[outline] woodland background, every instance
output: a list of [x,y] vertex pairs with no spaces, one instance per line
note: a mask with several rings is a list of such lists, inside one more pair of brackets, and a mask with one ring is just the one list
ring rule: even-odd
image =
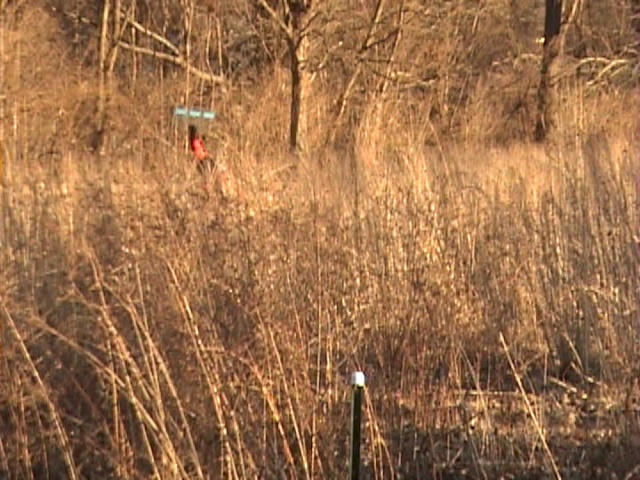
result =
[[[348,471],[350,372],[361,368],[367,375],[363,455],[363,478],[640,478],[640,335],[637,171],[640,2],[636,0],[393,0],[102,0],[0,0],[0,136],[2,167],[0,245],[0,479],[61,478],[345,478]],[[204,195],[186,147],[186,122],[173,116],[176,105],[210,109],[219,114],[213,122],[198,122],[211,150],[227,163],[235,190],[226,197]],[[562,12],[555,32],[546,12]]]

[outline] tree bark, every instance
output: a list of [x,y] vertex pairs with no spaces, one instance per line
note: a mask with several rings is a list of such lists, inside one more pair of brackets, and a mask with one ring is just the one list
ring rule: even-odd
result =
[[290,41],[289,49],[291,57],[290,63],[291,79],[291,92],[290,115],[289,144],[290,150],[294,152],[299,148],[299,127],[303,90],[300,63],[295,46]]
[[111,4],[110,0],[104,0],[101,19],[101,29],[100,33],[98,71],[99,78],[97,110],[96,115],[96,126],[91,143],[91,147],[95,152],[102,153],[104,145],[104,137],[106,121],[107,73],[107,58],[109,50],[109,21],[111,10]]
[[307,130],[306,114],[307,116],[306,98],[309,80],[306,70],[306,64],[308,60],[309,50],[308,25],[306,25],[312,6],[312,0],[283,0],[284,14],[280,15],[266,0],[257,0],[259,5],[267,12],[278,29],[284,34],[289,54],[289,66],[291,77],[290,117],[289,128],[289,147],[292,153],[297,153],[305,145]]
[[[138,65],[137,58],[138,54],[132,50],[131,55],[131,81],[130,88],[132,93],[134,92],[137,80],[137,75]],[[137,44],[136,28],[130,27],[130,42],[133,46]],[[137,15],[136,6],[136,0],[133,0],[131,7],[131,19],[135,20]]]
[[290,30],[291,34],[287,40],[290,58],[291,89],[289,145],[291,151],[295,153],[304,146],[308,134],[307,109],[305,103],[305,98],[308,92],[308,75],[305,71],[309,51],[308,38],[304,31],[304,22],[310,6],[308,1],[289,0]]
[[553,78],[553,64],[560,52],[560,36],[562,12],[562,0],[546,0],[545,8],[544,40],[540,76],[540,81],[538,89],[537,102],[537,118],[535,132],[535,139],[540,142],[545,141],[557,126],[556,111],[556,102],[554,97]]

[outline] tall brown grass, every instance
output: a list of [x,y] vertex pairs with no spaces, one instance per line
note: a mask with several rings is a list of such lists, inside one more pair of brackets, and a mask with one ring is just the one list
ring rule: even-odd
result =
[[[559,137],[545,146],[523,141],[533,121],[537,68],[534,56],[511,70],[484,73],[474,86],[465,86],[448,117],[436,105],[449,89],[447,79],[436,94],[391,87],[382,93],[360,92],[335,133],[336,78],[314,82],[309,98],[307,150],[294,160],[286,152],[289,90],[284,68],[267,69],[251,87],[204,94],[202,85],[188,85],[220,109],[207,143],[225,158],[240,194],[227,199],[206,195],[185,153],[184,127],[167,118],[188,84],[175,69],[159,80],[157,66],[141,68],[135,83],[116,85],[109,99],[107,158],[87,153],[95,128],[96,74],[66,50],[68,46],[48,8],[24,8],[19,29],[3,18],[3,106],[0,127],[4,168],[0,196],[0,479],[135,478],[344,479],[349,465],[349,373],[360,368],[367,374],[363,455],[364,478],[636,478],[640,469],[640,326],[637,233],[639,200],[633,182],[638,173],[637,97],[615,84],[591,87],[569,76],[560,83]],[[433,45],[432,61],[454,44]]]
[[160,144],[150,164],[133,157],[96,162],[70,147],[56,163],[13,157],[2,193],[2,227],[0,231],[0,316],[3,326],[0,365],[0,478],[344,478],[348,460],[349,372],[362,368],[368,376],[363,454],[365,478],[492,478],[509,473],[543,479],[556,474],[566,477],[632,478],[640,442],[638,416],[639,319],[633,141],[630,129],[571,137],[546,148],[527,144],[493,148],[474,143],[440,144],[431,150],[423,148],[426,125],[407,126],[399,110],[384,111],[385,121],[360,132],[356,148],[347,154],[320,152],[289,168],[277,147],[266,155],[261,140],[275,133],[254,127],[240,147],[227,152],[243,196],[227,202],[203,196],[199,179]]

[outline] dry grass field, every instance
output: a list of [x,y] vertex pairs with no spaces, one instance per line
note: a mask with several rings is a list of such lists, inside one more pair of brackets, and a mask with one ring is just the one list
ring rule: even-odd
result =
[[411,156],[409,152],[400,165],[366,158],[366,171],[353,172],[336,156],[319,165],[311,159],[279,177],[237,176],[243,196],[226,202],[201,196],[199,183],[174,164],[153,172],[125,160],[111,163],[108,171],[70,154],[53,169],[27,161],[11,171],[11,184],[3,186],[0,277],[3,326],[0,465],[8,478],[201,478],[337,478],[345,474],[348,450],[349,372],[361,367],[368,375],[364,456],[367,478],[496,478],[497,474],[548,478],[556,468],[564,478],[621,478],[640,463],[638,359],[638,259],[631,143],[600,135],[580,151],[568,146],[547,154],[535,146]]

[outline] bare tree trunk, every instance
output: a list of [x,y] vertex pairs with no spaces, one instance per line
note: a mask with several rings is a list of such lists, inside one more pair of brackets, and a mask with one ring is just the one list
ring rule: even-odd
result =
[[122,0],[114,0],[112,34],[112,41],[109,42],[109,55],[106,76],[107,84],[106,101],[106,108],[108,111],[109,104],[113,91],[114,86],[113,83],[114,71],[118,56],[119,50],[119,42],[124,31],[122,17]]
[[217,49],[218,71],[218,75],[223,76],[224,74],[224,69],[223,46],[223,35],[222,24],[220,20],[219,13],[215,20],[216,24],[217,40]]
[[[131,59],[132,63],[131,70],[131,83],[130,87],[132,93],[134,91],[137,80],[138,62],[138,55],[135,51],[131,51]],[[136,29],[132,26],[130,29],[130,43],[135,46],[137,45],[137,34]],[[135,22],[137,13],[136,6],[137,0],[132,0],[131,9],[131,14],[130,16]]]
[[309,53],[308,25],[305,24],[310,15],[312,0],[283,0],[284,15],[279,14],[266,0],[258,0],[259,5],[266,10],[274,23],[284,34],[290,59],[289,64],[291,76],[291,92],[289,134],[289,146],[292,153],[297,153],[305,143],[307,110],[305,102],[309,80],[307,71],[305,71]]
[[[104,154],[104,144],[108,126],[109,105],[113,91],[114,71],[118,56],[120,43],[124,30],[122,0],[109,0],[104,0],[101,22],[99,53],[99,86],[97,116],[97,124],[92,147],[100,154]],[[130,10],[125,16],[132,15]]]
[[289,137],[289,146],[291,151],[294,152],[299,148],[299,129],[303,90],[303,81],[300,62],[301,63],[295,43],[291,38],[288,42],[290,58],[291,88]]
[[306,144],[308,132],[308,124],[307,120],[308,110],[305,104],[305,98],[308,93],[308,73],[305,71],[309,53],[309,39],[304,26],[310,7],[310,0],[287,0],[290,29],[290,34],[287,39],[290,58],[291,88],[290,121],[289,144],[290,150],[295,153]]
[[553,69],[553,63],[560,53],[561,41],[560,35],[562,11],[562,0],[546,0],[544,34],[543,53],[537,99],[538,103],[537,108],[537,118],[535,132],[535,139],[538,141],[545,141],[557,125],[556,110],[557,106],[554,98],[553,77],[552,73]]
[[[193,11],[193,5],[190,0],[186,0],[183,5],[184,25],[185,46],[186,50],[185,52],[186,62],[187,66],[191,64],[191,47]],[[185,107],[189,108],[191,100],[191,87],[190,89],[191,73],[187,67],[185,78],[185,88],[184,99]],[[188,150],[188,145],[186,141],[184,141],[185,150]],[[185,124],[185,130],[187,127]],[[185,134],[185,140],[187,137]]]
[[99,77],[98,98],[96,121],[97,123],[91,144],[93,150],[97,152],[102,153],[104,145],[104,137],[106,122],[106,105],[107,89],[106,84],[107,62],[109,35],[109,20],[111,9],[111,4],[110,0],[104,0],[101,21],[101,29],[100,34],[98,72]]
[[291,92],[290,115],[289,144],[290,150],[295,153],[299,146],[299,140],[298,136],[299,132],[299,124],[302,95],[302,77],[300,69],[299,60],[295,51],[295,47],[290,45],[291,63]]

